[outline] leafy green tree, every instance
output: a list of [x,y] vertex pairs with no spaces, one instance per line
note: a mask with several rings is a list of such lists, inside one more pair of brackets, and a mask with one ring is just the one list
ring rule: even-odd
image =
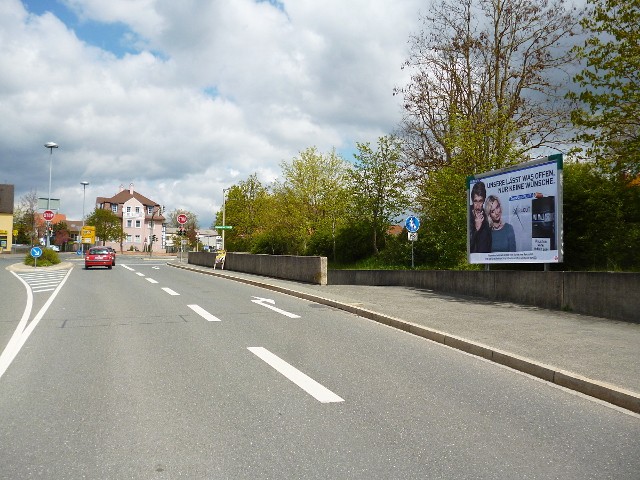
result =
[[571,92],[568,97],[579,100],[584,108],[572,111],[572,119],[575,125],[584,129],[578,136],[579,141],[588,142],[587,155],[596,159],[600,166],[616,172],[622,172],[633,178],[640,175],[640,0],[588,0],[589,12],[580,23],[590,35],[582,45],[575,48],[578,57],[586,63],[585,67],[574,79],[582,89],[579,93]]
[[383,136],[378,139],[377,149],[373,150],[369,143],[357,143],[358,153],[354,155],[356,160],[354,167],[349,171],[349,182],[350,194],[353,204],[353,215],[369,224],[369,250],[375,255],[379,252],[378,240],[383,237],[384,233],[397,217],[409,207],[410,201],[405,182],[402,177],[401,152],[401,146],[399,140],[393,136]]
[[346,207],[344,182],[347,172],[347,166],[343,159],[333,151],[327,155],[317,151],[316,147],[310,147],[302,152],[289,163],[282,162],[283,181],[274,183],[273,191],[276,203],[282,213],[277,225],[286,229],[286,234],[289,238],[289,244],[298,251],[294,253],[308,254],[310,245],[319,245],[310,240],[315,236],[330,236],[335,245],[340,220]]
[[96,237],[102,241],[103,245],[108,241],[117,241],[122,242],[125,237],[125,233],[122,226],[122,220],[114,213],[110,210],[97,208],[84,220],[86,225],[94,226]]
[[640,196],[640,185],[630,185],[617,176],[604,172],[591,163],[565,163],[564,168],[563,208],[564,224],[564,269],[573,270],[640,270]]
[[[251,251],[253,240],[267,228],[266,221],[266,211],[270,203],[269,190],[259,180],[255,172],[248,179],[230,187],[225,202],[225,222],[234,228],[225,232],[225,246],[228,250],[239,251]],[[216,225],[223,225],[223,214],[222,210],[216,214]]]

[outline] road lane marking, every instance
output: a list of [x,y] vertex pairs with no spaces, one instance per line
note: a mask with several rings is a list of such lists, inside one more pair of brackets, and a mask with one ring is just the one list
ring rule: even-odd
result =
[[187,306],[208,321],[212,322],[213,321],[221,321],[220,319],[211,314],[207,311],[198,305],[195,304],[191,304]]
[[134,269],[126,265],[123,265],[121,264],[122,267],[126,269],[131,271],[135,271]]
[[150,282],[151,283],[156,284],[159,282],[155,280],[154,279],[150,278],[148,278],[147,276],[146,280]]
[[145,276],[144,274],[140,272],[136,272],[136,275],[143,277]]
[[175,296],[180,295],[180,294],[167,287],[163,287],[162,290],[163,290],[167,293]]
[[[0,355],[0,378],[4,374],[9,366],[15,358],[30,335],[43,317],[46,312],[57,295],[68,278],[73,268],[67,271],[65,276],[51,295],[30,323],[27,324],[33,303],[33,296],[29,294],[30,288],[27,288],[28,293],[28,298],[27,307],[15,331],[4,350]],[[26,287],[29,285],[21,279]]]
[[322,403],[326,403],[343,402],[343,399],[320,384],[263,347],[248,347],[249,350],[276,370],[308,393]]
[[274,306],[275,302],[274,300],[265,298],[257,297],[254,296],[252,302],[270,309],[288,317],[293,318],[300,318],[300,316],[280,309]]

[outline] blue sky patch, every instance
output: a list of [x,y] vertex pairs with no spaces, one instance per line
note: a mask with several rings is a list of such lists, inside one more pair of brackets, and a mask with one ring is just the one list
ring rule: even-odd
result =
[[22,0],[23,5],[30,13],[41,16],[47,12],[52,13],[70,29],[74,31],[79,39],[88,44],[112,53],[120,58],[129,53],[138,53],[139,49],[135,47],[136,34],[123,23],[103,23],[92,21],[80,21],[74,12],[57,0]]

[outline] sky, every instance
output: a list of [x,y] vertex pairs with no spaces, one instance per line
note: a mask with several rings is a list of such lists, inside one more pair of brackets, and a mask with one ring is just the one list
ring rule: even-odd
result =
[[[393,96],[393,89],[407,84],[409,73],[400,68],[408,56],[409,37],[421,29],[419,17],[426,0],[231,0],[1,0],[0,9],[0,183],[15,185],[15,203],[32,190],[45,199],[49,196],[49,175],[51,171],[51,198],[60,198],[60,213],[75,221],[94,210],[96,197],[110,197],[132,184],[134,190],[166,207],[167,213],[180,208],[197,214],[201,229],[210,227],[221,207],[223,190],[255,173],[263,184],[271,184],[281,173],[280,165],[313,145],[322,153],[334,150],[352,162],[356,142],[372,142],[396,129],[402,115],[401,97]],[[60,147],[51,151],[43,145],[53,141]],[[81,181],[90,182],[84,191]]]

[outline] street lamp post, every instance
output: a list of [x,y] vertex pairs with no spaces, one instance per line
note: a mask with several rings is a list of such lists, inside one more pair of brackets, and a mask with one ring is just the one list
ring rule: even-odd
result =
[[222,249],[224,253],[225,251],[225,240],[226,218],[226,193],[231,189],[229,188],[225,188],[227,189],[223,189],[223,204],[222,233]]
[[82,234],[85,224],[85,208],[86,190],[86,186],[90,184],[89,183],[88,181],[82,181],[80,182],[83,187],[83,205],[82,222],[82,226],[80,238],[82,252],[84,255],[84,244]]
[[[52,152],[54,148],[60,148],[57,144],[53,142],[47,142],[44,146],[50,149],[49,173],[49,186],[48,197],[47,210],[51,209],[50,208],[51,192],[52,165]],[[50,221],[47,221],[46,228],[46,247],[50,247],[49,225]]]

